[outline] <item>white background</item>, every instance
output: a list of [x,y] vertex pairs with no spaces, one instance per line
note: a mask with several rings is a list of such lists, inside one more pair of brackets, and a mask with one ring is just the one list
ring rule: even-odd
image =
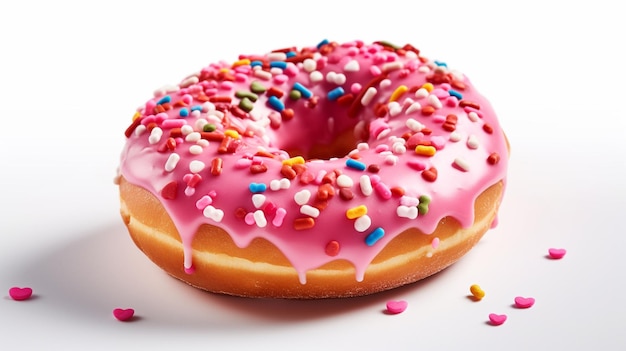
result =
[[[624,168],[626,153],[624,13],[609,1],[568,1],[566,6],[552,5],[550,1],[487,2],[457,1],[364,2],[348,5],[338,1],[238,1],[222,2],[153,1],[148,5],[111,1],[10,1],[0,7],[0,306],[0,349],[139,349],[266,349],[507,350],[626,349],[624,285],[626,254]],[[358,39],[413,43],[426,57],[441,60],[467,74],[495,106],[512,145],[508,187],[497,229],[490,231],[474,250],[449,269],[421,283],[364,298],[318,301],[251,300],[203,293],[170,278],[153,265],[134,247],[119,217],[117,191],[113,180],[126,129],[136,107],[145,102],[155,88],[174,82],[216,60],[234,60],[239,53],[260,53],[291,45],[313,45],[326,38],[337,42]],[[7,297],[11,286],[31,286],[36,293],[30,301],[16,302]],[[134,307],[137,318],[128,324],[116,321],[111,312],[116,307]],[[400,315],[384,315],[385,302],[395,299],[408,300],[408,309]],[[526,311],[511,307],[517,295],[536,297],[536,305]],[[475,303],[468,298],[470,284],[480,284],[488,296]],[[496,328],[486,323],[491,312],[509,315],[506,323]],[[561,261],[545,258],[550,246],[569,250]]]

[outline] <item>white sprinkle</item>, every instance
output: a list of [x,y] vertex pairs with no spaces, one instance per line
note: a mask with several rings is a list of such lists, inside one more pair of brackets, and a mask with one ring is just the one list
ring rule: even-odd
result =
[[266,196],[262,194],[254,194],[252,197],[252,201],[254,206],[258,209],[262,207],[266,200]]
[[319,71],[312,71],[309,76],[311,83],[317,83],[323,81],[324,77],[322,73]]
[[458,168],[465,172],[469,171],[470,167],[468,162],[461,158],[455,158],[454,163]]
[[389,62],[382,65],[382,71],[385,72],[389,72],[401,69],[403,68],[403,63],[399,61],[395,61],[393,62]]
[[344,71],[349,72],[357,72],[361,69],[360,68],[358,61],[354,60],[350,60],[344,67]]
[[432,94],[428,96],[428,101],[430,105],[436,109],[438,109],[442,108],[442,104],[438,97],[436,95]]
[[294,200],[298,205],[302,205],[306,204],[309,200],[311,196],[311,194],[309,190],[304,189],[294,194]]
[[289,189],[291,184],[290,180],[286,178],[282,178],[280,181],[280,188],[283,189]]
[[410,114],[417,111],[421,110],[421,104],[418,102],[413,102],[407,109],[405,113],[408,114]]
[[374,97],[377,93],[377,89],[373,87],[369,87],[364,94],[361,100],[361,104],[364,106],[366,106],[372,101]]
[[372,186],[370,177],[367,175],[362,175],[359,180],[360,187],[361,191],[365,196],[369,196],[372,194],[373,188]]
[[205,113],[210,111],[214,111],[216,110],[216,106],[211,102],[209,101],[202,103],[202,112],[206,112]]
[[189,166],[189,170],[193,173],[198,173],[202,171],[205,167],[205,166],[204,162],[198,160],[194,160],[190,162]]
[[165,164],[165,171],[170,172],[174,170],[180,159],[180,157],[178,154],[174,153],[172,153],[168,158]]
[[307,215],[311,217],[316,218],[318,217],[320,213],[319,209],[309,205],[302,205],[300,209],[300,213]]
[[179,84],[180,88],[186,88],[194,84],[196,84],[199,82],[199,78],[196,76],[191,76],[185,79]]
[[385,158],[385,164],[392,165],[398,164],[397,163],[399,158],[397,156],[393,155],[387,155]]
[[408,206],[400,205],[399,207],[398,205],[396,212],[398,217],[413,219],[417,218],[418,214],[418,210],[417,207],[413,206]]
[[203,149],[202,146],[198,145],[193,145],[189,147],[189,152],[194,155],[198,155],[202,153]]
[[158,89],[153,92],[154,97],[161,97],[169,93],[178,91],[179,89],[179,87],[175,85],[166,85]]
[[337,186],[341,188],[348,188],[353,186],[353,179],[348,176],[344,174],[342,174],[338,176],[336,180]]
[[393,101],[388,103],[388,107],[390,116],[393,117],[401,113],[402,111],[402,106],[397,101]]
[[449,139],[453,142],[457,142],[461,140],[461,136],[459,132],[455,131],[453,131],[450,135]]
[[258,69],[254,71],[253,75],[258,78],[265,80],[269,80],[272,78],[272,74],[269,72],[265,71],[261,69]]
[[336,75],[334,83],[338,85],[343,85],[346,81],[346,76],[344,74],[340,73]]
[[254,212],[253,217],[255,222],[258,227],[263,228],[267,225],[267,220],[263,211],[262,210],[258,210]]
[[268,54],[267,55],[267,59],[270,61],[285,61],[287,57],[285,52],[272,52]]
[[406,148],[403,143],[397,142],[395,142],[392,146],[392,152],[395,154],[403,154],[406,152]]
[[305,71],[310,73],[311,72],[315,71],[317,67],[317,64],[315,60],[308,58],[310,59],[305,59],[303,63],[303,68]]
[[201,139],[196,142],[197,145],[203,147],[203,148],[208,146],[209,145],[209,141],[205,139]]
[[134,132],[135,135],[138,136],[144,133],[147,129],[148,128],[144,125],[141,125],[141,124],[137,126]]
[[159,142],[160,141],[163,134],[163,132],[160,127],[156,127],[152,129],[152,130],[149,137],[149,143],[151,144],[155,144]]
[[468,138],[467,142],[467,146],[471,149],[477,149],[479,146],[478,138],[474,135],[470,135]]
[[200,140],[201,140],[201,134],[198,132],[192,132],[188,134],[187,134],[185,138],[185,141],[192,143],[194,143]]
[[379,87],[382,89],[384,89],[390,87],[392,83],[390,79],[384,79],[379,83]]
[[194,132],[193,127],[189,125],[183,125],[181,128],[181,133],[185,136],[186,136]]
[[427,65],[423,65],[418,68],[418,72],[423,73],[427,73],[431,70],[430,69]]
[[280,190],[280,181],[277,179],[275,179],[270,181],[270,189],[274,191]]
[[361,151],[368,150],[369,148],[369,144],[365,142],[362,142],[357,144],[357,150]]
[[194,195],[195,191],[195,188],[193,187],[187,186],[184,192],[186,196],[190,197],[190,196]]
[[477,122],[479,119],[479,117],[477,113],[473,111],[472,111],[468,113],[468,118],[473,122]]
[[427,97],[429,94],[428,90],[424,88],[419,88],[415,93],[415,97],[419,99]]
[[204,126],[209,123],[208,122],[208,121],[204,119],[200,118],[201,119],[197,119],[194,125],[195,129],[198,130],[203,130]]
[[355,220],[354,225],[355,230],[359,232],[363,232],[369,229],[371,225],[371,218],[367,215],[363,215]]
[[223,219],[224,213],[221,209],[217,209],[211,205],[208,205],[203,211],[203,215],[208,218],[214,220],[215,222],[219,222]]
[[420,132],[425,126],[418,121],[412,118],[410,118],[406,120],[406,125],[411,131],[416,132]]

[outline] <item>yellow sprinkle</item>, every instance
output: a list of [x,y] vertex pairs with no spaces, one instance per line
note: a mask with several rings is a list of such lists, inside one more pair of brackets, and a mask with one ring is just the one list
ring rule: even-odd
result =
[[428,92],[432,92],[434,88],[433,84],[427,82],[422,85],[422,88],[426,89]]
[[224,131],[224,135],[235,139],[239,139],[240,137],[239,133],[237,131],[230,129],[228,129]]
[[405,85],[401,85],[393,92],[389,100],[389,102],[397,101],[402,95],[408,91],[408,87]]
[[248,65],[252,62],[248,59],[242,59],[237,61],[232,64],[232,68],[233,68],[244,65]]
[[346,217],[349,219],[355,219],[363,216],[368,213],[367,212],[367,208],[365,205],[361,205],[356,207],[348,209],[346,212]]
[[422,145],[418,145],[415,149],[415,153],[419,155],[426,156],[434,156],[436,152],[436,151],[435,147],[431,146]]
[[485,297],[485,292],[481,289],[479,285],[475,284],[470,286],[470,291],[474,297],[478,300],[480,300]]
[[296,156],[282,161],[282,164],[285,165],[292,166],[296,164],[304,164],[305,162],[304,158],[301,156]]
[[139,111],[135,112],[135,113],[132,118],[132,121],[134,121],[139,118],[141,117],[141,113]]
[[229,73],[231,71],[230,68],[221,68],[219,71],[223,73]]

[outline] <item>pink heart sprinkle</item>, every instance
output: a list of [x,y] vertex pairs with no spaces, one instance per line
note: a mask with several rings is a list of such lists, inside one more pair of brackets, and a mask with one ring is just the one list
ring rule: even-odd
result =
[[18,287],[13,287],[9,289],[9,293],[10,297],[14,300],[20,301],[28,299],[32,296],[32,289],[27,287],[22,288]]
[[549,250],[549,254],[550,258],[555,259],[561,259],[566,254],[566,250],[564,249],[550,248]]
[[497,326],[501,325],[507,320],[507,316],[503,314],[504,315],[499,315],[494,313],[490,313],[492,314],[489,314],[489,319],[492,325]]
[[519,297],[515,297],[514,301],[515,303],[515,307],[520,308],[529,308],[533,306],[535,302],[535,299],[531,297],[525,298],[526,297],[517,296]]
[[408,305],[407,301],[402,300],[396,301],[392,300],[392,301],[387,302],[386,307],[388,312],[392,314],[397,314],[401,313],[405,311]]
[[113,310],[113,313],[114,317],[120,321],[127,321],[131,319],[134,315],[134,310],[130,308],[126,309],[117,308]]

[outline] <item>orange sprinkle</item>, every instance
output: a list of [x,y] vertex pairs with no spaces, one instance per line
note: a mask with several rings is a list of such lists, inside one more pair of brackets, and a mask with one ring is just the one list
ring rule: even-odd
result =
[[211,161],[211,165],[210,172],[212,175],[216,176],[220,175],[222,171],[223,161],[221,158],[217,157]]
[[315,220],[313,218],[309,217],[305,217],[301,218],[298,218],[294,220],[294,229],[297,230],[304,230],[308,229],[313,228],[315,224]]
[[428,157],[434,156],[436,152],[436,148],[432,146],[422,145],[417,145],[415,149],[415,153],[419,155],[426,156],[430,156]]

